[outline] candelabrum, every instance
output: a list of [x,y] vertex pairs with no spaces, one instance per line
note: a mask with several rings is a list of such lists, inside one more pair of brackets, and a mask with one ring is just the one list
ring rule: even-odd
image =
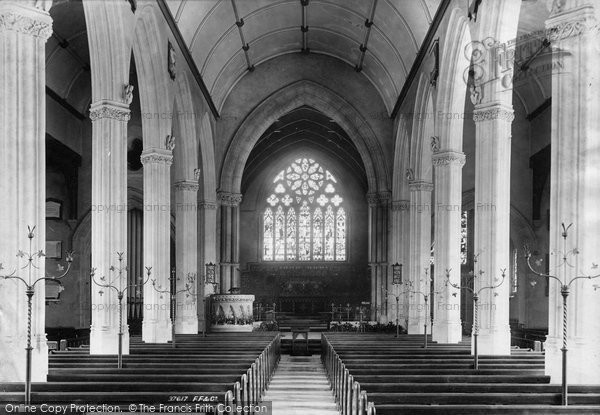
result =
[[[566,276],[568,268],[575,268],[573,261],[580,251],[576,248],[567,251],[566,247],[568,232],[573,224],[566,226],[562,222],[562,251],[557,252],[561,257],[554,271],[558,273],[559,269],[563,267],[565,276],[563,280],[557,276],[546,273],[540,272],[534,269],[531,263],[531,252],[527,246],[524,247],[527,263],[530,270],[537,276],[555,280],[560,284],[562,299],[563,316],[562,327],[562,405],[567,406],[568,404],[567,364],[568,317],[567,308],[567,299],[570,292],[571,284],[577,280],[582,279],[592,279],[599,278],[600,274],[592,275],[584,275],[576,276],[568,280]],[[537,259],[536,264],[537,266],[541,265],[542,259]],[[592,264],[591,269],[598,269],[598,264]]]
[[195,284],[196,280],[196,273],[189,273],[185,276],[186,280],[184,288],[177,290],[177,281],[182,279],[176,277],[176,270],[174,267],[171,272],[171,276],[169,277],[170,287],[167,288],[157,283],[155,279],[152,280],[152,287],[159,293],[161,299],[163,294],[170,295],[171,323],[171,329],[172,339],[171,344],[174,349],[176,346],[176,319],[177,299],[177,295],[185,293],[186,298],[193,294],[192,292],[192,288]]
[[[32,227],[28,226],[29,251],[25,252],[21,250],[17,252],[16,256],[20,258],[24,258],[27,262],[23,267],[13,270],[9,275],[0,275],[0,278],[7,279],[12,279],[22,282],[25,286],[25,291],[27,298],[27,327],[26,362],[25,393],[25,405],[29,405],[31,401],[31,377],[32,355],[31,335],[32,313],[32,298],[35,292],[35,288],[38,282],[46,280],[56,282],[62,286],[61,279],[65,277],[70,271],[73,259],[73,251],[66,252],[66,268],[62,265],[58,263],[58,272],[62,273],[57,276],[49,276],[36,265],[39,259],[45,257],[45,253],[41,250],[37,252],[33,252],[33,240],[35,236],[35,226]],[[26,270],[27,277],[22,277],[18,275],[19,270]],[[38,272],[44,272],[42,277],[37,277],[33,274]],[[0,271],[4,269],[0,262]]]
[[[486,290],[493,290],[501,286],[504,282],[506,274],[506,269],[501,269],[501,279],[495,278],[495,284],[487,286],[483,285],[476,287],[475,284],[476,278],[485,276],[485,271],[480,269],[476,274],[474,270],[469,273],[468,279],[464,285],[457,284],[450,281],[450,275],[451,269],[445,269],[447,282],[449,284],[454,288],[459,290],[462,289],[466,290],[472,293],[473,303],[473,339],[474,345],[473,349],[474,353],[474,361],[473,365],[475,370],[479,370],[478,347],[479,323],[479,297],[482,292]],[[474,267],[477,265],[479,253],[474,256]],[[498,295],[498,293],[494,293],[494,297]],[[456,296],[457,292],[451,295]]]
[[413,290],[413,282],[409,280],[407,292],[412,296],[417,295],[422,295],[424,300],[424,309],[425,313],[424,326],[424,343],[423,348],[427,348],[427,329],[428,323],[431,318],[431,314],[429,304],[430,295],[439,294],[442,292],[440,291],[431,291],[431,279],[429,276],[429,269],[427,266],[424,270],[425,276],[424,280],[426,283],[427,289],[425,292],[418,290]]
[[120,370],[123,364],[123,349],[122,345],[123,337],[123,301],[124,295],[128,290],[133,289],[140,290],[149,280],[151,273],[151,267],[146,267],[146,278],[138,277],[138,284],[131,284],[123,283],[123,274],[127,274],[127,266],[123,265],[124,257],[124,252],[116,252],[119,264],[117,268],[113,265],[109,266],[110,275],[114,275],[114,277],[107,277],[103,275],[96,281],[96,268],[92,268],[90,272],[90,276],[93,283],[102,289],[97,292],[101,297],[104,293],[103,288],[113,290],[117,293],[119,321],[118,344],[118,350],[117,365]]

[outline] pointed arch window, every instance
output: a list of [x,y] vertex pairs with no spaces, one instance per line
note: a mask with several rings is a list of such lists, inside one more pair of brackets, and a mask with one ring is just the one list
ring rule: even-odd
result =
[[347,211],[344,206],[344,200],[337,190],[338,183],[333,174],[311,158],[298,158],[275,176],[271,193],[266,199],[266,205],[263,215],[263,261],[346,261],[347,231]]

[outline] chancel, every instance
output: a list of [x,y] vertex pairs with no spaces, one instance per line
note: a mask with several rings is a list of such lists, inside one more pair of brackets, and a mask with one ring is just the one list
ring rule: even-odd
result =
[[0,412],[124,412],[324,414],[600,414],[600,191],[600,3],[595,0],[53,0],[5,0],[0,2],[0,315]]

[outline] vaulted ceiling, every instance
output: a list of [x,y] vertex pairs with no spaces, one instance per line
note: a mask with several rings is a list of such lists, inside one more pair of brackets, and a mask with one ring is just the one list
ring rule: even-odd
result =
[[389,111],[393,107],[441,0],[194,0],[166,0],[178,26],[217,107],[220,110],[230,90],[248,71],[259,70],[261,63],[283,54],[304,52],[331,55],[360,70],[378,90]]

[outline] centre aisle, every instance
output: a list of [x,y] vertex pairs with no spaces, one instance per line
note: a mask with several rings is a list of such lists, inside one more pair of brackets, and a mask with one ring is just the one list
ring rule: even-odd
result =
[[273,415],[303,415],[309,413],[313,415],[339,415],[324,367],[322,365],[319,355],[307,356],[298,356],[282,355],[281,359],[266,393],[262,401],[273,401]]

